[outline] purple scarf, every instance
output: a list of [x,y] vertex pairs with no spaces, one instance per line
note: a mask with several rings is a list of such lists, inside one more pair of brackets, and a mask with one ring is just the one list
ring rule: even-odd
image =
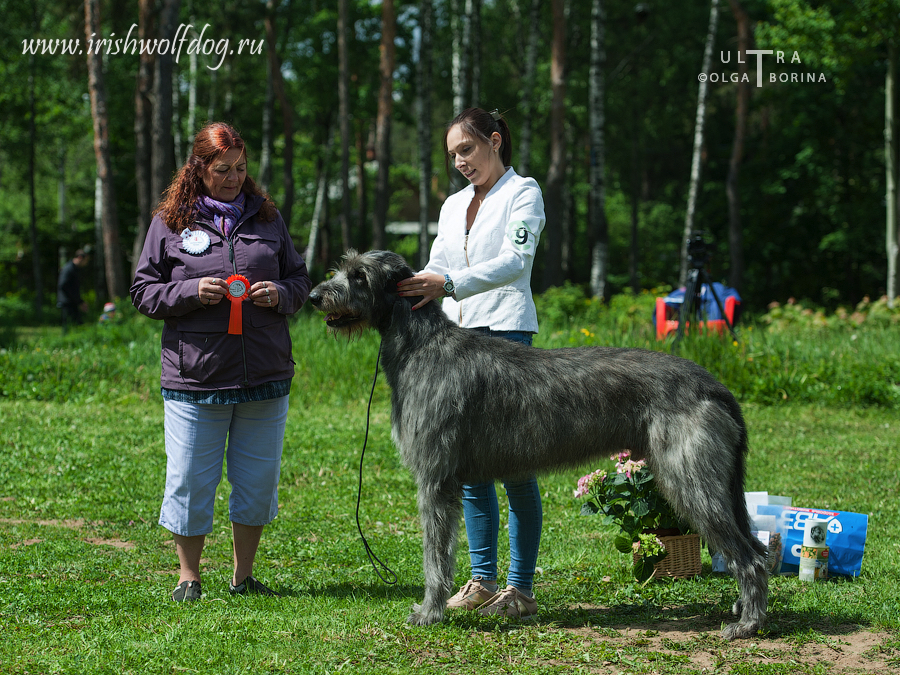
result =
[[203,219],[212,221],[224,238],[229,238],[245,208],[245,197],[242,192],[231,202],[222,202],[205,195],[199,195],[196,204],[199,214]]

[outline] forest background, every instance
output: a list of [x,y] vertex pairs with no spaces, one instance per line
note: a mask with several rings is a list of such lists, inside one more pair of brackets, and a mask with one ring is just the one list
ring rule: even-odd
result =
[[[204,2],[197,0],[37,0],[27,3],[0,0],[0,126],[0,285],[8,295],[34,303],[37,319],[55,320],[55,275],[76,248],[88,246],[96,253],[87,283],[96,309],[106,298],[127,296],[131,271],[157,198],[190,152],[192,134],[208,119],[235,124],[249,145],[250,172],[270,192],[318,281],[346,248],[392,248],[420,265],[430,242],[421,225],[435,222],[441,202],[454,187],[445,170],[441,140],[444,123],[469,104],[503,111],[513,131],[513,164],[519,173],[536,177],[544,189],[548,220],[533,279],[537,292],[569,281],[605,298],[626,289],[675,287],[683,276],[684,235],[700,231],[712,250],[711,275],[737,288],[751,309],[795,296],[830,308],[896,292],[896,134],[894,76],[900,20],[899,0],[736,0],[649,2],[585,0],[288,0]],[[184,40],[175,54],[140,54],[128,40]]]

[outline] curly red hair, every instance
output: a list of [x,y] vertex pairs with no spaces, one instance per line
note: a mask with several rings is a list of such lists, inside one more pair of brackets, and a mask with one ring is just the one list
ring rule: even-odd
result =
[[[236,147],[246,154],[245,143],[235,128],[225,123],[215,122],[205,126],[196,134],[191,156],[179,170],[165,192],[153,215],[159,215],[172,231],[179,234],[193,223],[197,211],[196,200],[203,192],[203,174],[211,164],[227,151]],[[273,201],[249,176],[245,178],[241,192],[246,196],[256,195],[265,198],[258,214],[265,220],[270,222],[275,219],[277,210]]]

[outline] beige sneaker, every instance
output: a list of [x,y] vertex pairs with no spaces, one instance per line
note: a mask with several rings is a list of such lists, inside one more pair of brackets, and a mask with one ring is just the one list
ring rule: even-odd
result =
[[470,580],[453,596],[448,600],[446,605],[448,609],[458,609],[475,610],[494,597],[495,593],[487,589],[480,582],[482,577],[477,577]]
[[537,604],[535,598],[526,596],[513,586],[507,586],[505,590],[498,593],[488,602],[478,608],[478,613],[484,616],[498,615],[503,617],[527,620],[535,618],[537,613]]

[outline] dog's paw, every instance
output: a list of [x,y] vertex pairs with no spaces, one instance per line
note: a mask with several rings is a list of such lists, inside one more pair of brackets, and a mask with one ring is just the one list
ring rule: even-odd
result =
[[728,625],[722,630],[721,635],[723,639],[730,641],[737,639],[744,639],[752,637],[757,633],[759,627],[754,624],[747,624],[740,622],[738,623]]
[[418,626],[432,625],[440,622],[443,618],[443,612],[439,611],[435,612],[431,612],[424,610],[422,605],[414,604],[412,608],[412,612],[407,619],[407,623]]

